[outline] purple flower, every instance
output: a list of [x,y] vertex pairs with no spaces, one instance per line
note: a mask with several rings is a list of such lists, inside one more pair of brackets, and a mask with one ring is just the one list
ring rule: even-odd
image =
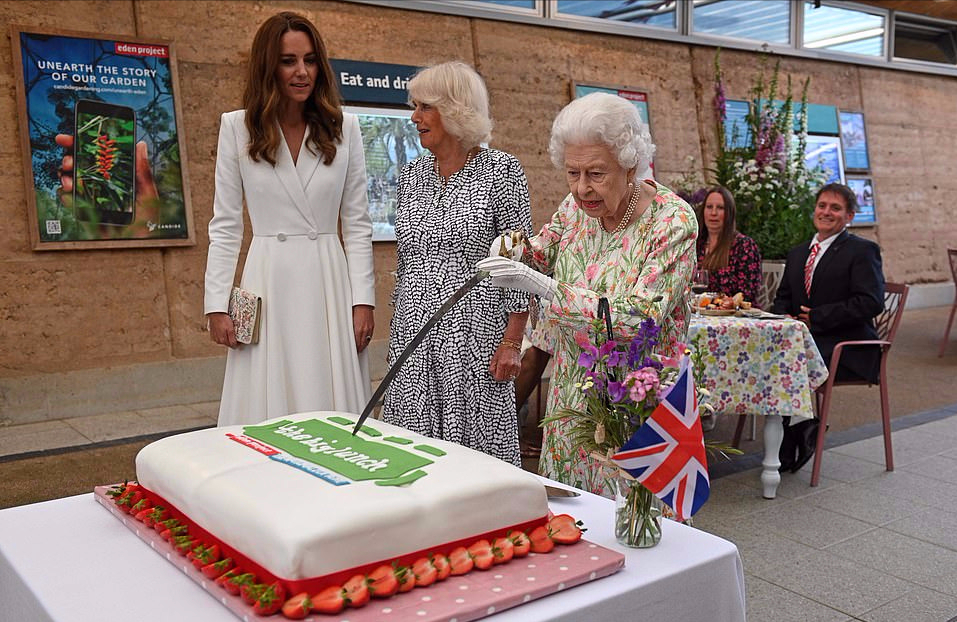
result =
[[598,349],[592,345],[583,346],[578,358],[577,363],[580,366],[589,369],[594,365],[598,357]]
[[630,342],[628,350],[628,366],[633,369],[639,367],[639,364],[652,353],[658,344],[658,339],[660,332],[660,328],[650,318],[641,323],[635,335]]
[[624,384],[619,382],[612,381],[607,384],[607,392],[610,400],[615,403],[621,402],[627,393],[627,390]]
[[599,349],[599,353],[602,358],[614,351],[618,344],[614,341],[610,340],[604,343]]
[[691,200],[689,203],[692,205],[697,205],[701,203],[706,198],[707,192],[707,188],[700,188],[691,195]]
[[716,78],[714,85],[714,106],[716,115],[722,124],[726,119],[726,96],[724,87],[719,74]]

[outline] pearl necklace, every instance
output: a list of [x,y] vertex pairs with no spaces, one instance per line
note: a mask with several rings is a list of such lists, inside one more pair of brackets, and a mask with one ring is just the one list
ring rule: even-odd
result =
[[[640,182],[636,188],[633,183],[629,183],[629,188],[633,188],[627,209],[623,217],[615,228],[609,233],[617,234],[623,231],[628,225],[637,207],[641,194],[641,185]],[[600,219],[600,225],[603,231],[609,232],[604,224],[604,217]]]
[[[440,180],[440,184],[444,185],[447,179],[441,175],[438,159],[436,158],[433,164],[434,171],[436,175]],[[464,162],[462,166],[459,170],[464,169],[473,158],[477,150],[473,148],[468,151]]]

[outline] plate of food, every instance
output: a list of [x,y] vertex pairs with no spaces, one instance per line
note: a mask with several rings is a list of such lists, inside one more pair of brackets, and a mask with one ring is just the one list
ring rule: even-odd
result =
[[696,311],[702,315],[715,316],[730,316],[734,315],[740,311],[750,311],[752,308],[752,302],[744,300],[743,293],[738,292],[733,296],[729,296],[721,294],[704,294],[699,297]]

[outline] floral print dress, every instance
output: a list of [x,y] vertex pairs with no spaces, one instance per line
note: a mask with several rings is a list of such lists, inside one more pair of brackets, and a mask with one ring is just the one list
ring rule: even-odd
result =
[[[595,331],[599,298],[608,298],[616,338],[631,338],[643,320],[651,317],[661,328],[659,353],[666,356],[678,356],[687,338],[691,276],[695,263],[696,217],[690,206],[670,190],[658,183],[656,196],[639,219],[617,234],[604,231],[597,219],[587,217],[570,194],[561,204],[551,220],[530,243],[532,267],[552,275],[559,283],[557,293],[546,310],[543,320],[547,322],[555,338],[553,368],[547,405],[549,417],[565,409],[584,410],[586,399],[578,386],[584,372],[576,363],[579,350],[574,338],[576,331]],[[610,498],[614,493],[611,474],[582,450],[572,446],[566,433],[571,421],[566,417],[546,423],[539,472],[546,477]]]
[[[753,303],[757,301],[762,279],[762,261],[760,251],[756,242],[751,238],[737,232],[728,253],[728,265],[710,273],[708,290],[731,296],[739,292],[744,295],[744,299]],[[704,259],[706,252],[705,244],[700,239],[697,246],[697,256],[699,263]]]

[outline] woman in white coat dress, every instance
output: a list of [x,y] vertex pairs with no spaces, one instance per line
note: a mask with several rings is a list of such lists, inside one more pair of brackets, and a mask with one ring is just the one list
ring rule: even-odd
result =
[[[215,175],[214,214],[209,226],[210,243],[205,280],[205,311],[212,340],[229,347],[219,419],[219,426],[258,422],[296,412],[318,410],[361,411],[369,397],[370,384],[364,350],[372,338],[374,295],[371,223],[367,208],[365,164],[357,118],[341,112],[340,99],[323,43],[313,23],[294,13],[282,12],[265,21],[253,40],[244,109],[222,115]],[[227,309],[243,234],[243,197],[253,231],[240,285],[263,298],[260,338],[256,345],[238,345]]]

